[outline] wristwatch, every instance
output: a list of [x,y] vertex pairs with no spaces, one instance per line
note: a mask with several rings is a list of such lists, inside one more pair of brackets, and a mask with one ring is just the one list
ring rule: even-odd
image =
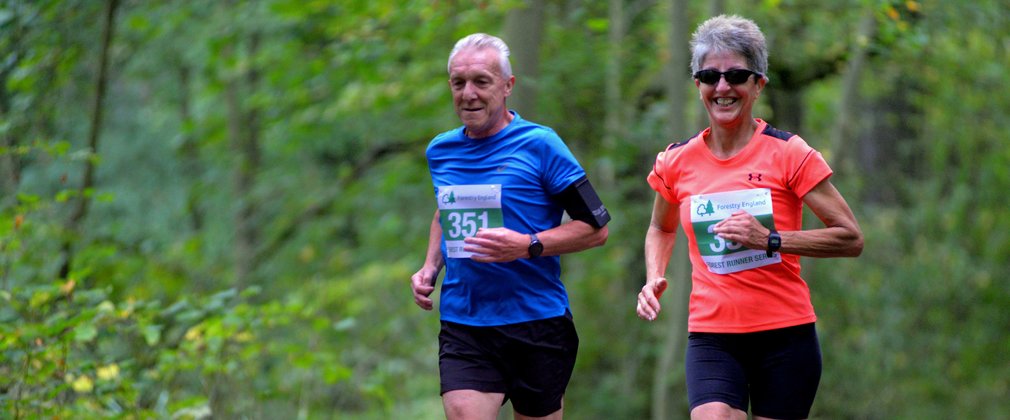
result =
[[543,250],[543,244],[539,240],[536,235],[531,233],[530,235],[530,243],[528,247],[529,258],[534,258],[538,257],[542,254]]
[[768,237],[767,244],[767,250],[766,254],[769,258],[773,256],[774,253],[780,249],[781,245],[781,237],[779,233],[775,230],[771,229]]

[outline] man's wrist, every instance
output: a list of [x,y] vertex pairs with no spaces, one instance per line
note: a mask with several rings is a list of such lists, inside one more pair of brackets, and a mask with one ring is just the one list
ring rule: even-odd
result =
[[543,252],[543,245],[538,238],[535,233],[529,234],[530,241],[527,249],[528,257],[531,258],[536,258],[540,256]]

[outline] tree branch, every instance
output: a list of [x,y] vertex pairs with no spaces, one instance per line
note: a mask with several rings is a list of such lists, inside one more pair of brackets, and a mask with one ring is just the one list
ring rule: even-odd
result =
[[424,141],[407,141],[381,144],[367,151],[364,156],[353,164],[352,169],[336,180],[336,185],[332,190],[337,192],[324,197],[307,207],[276,235],[268,242],[259,247],[253,260],[256,267],[265,260],[275,254],[294,237],[307,222],[318,219],[328,214],[333,205],[342,195],[338,192],[343,190],[345,186],[361,179],[370,169],[388,156],[417,150],[417,144],[424,144]]
[[[99,67],[96,77],[96,93],[93,100],[92,109],[91,125],[88,137],[88,148],[90,155],[85,164],[83,179],[73,208],[67,224],[67,229],[72,235],[79,230],[82,221],[87,215],[91,201],[88,191],[94,187],[95,162],[94,156],[97,152],[99,139],[102,127],[104,108],[104,102],[107,90],[109,51],[115,28],[115,13],[119,4],[119,0],[108,0],[102,34]],[[70,272],[73,256],[71,244],[73,238],[69,238],[64,241],[63,247],[64,260],[59,271],[60,278],[66,278]]]

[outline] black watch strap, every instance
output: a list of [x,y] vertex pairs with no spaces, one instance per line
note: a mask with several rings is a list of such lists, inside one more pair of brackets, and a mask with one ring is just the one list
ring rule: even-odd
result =
[[768,237],[767,244],[767,250],[766,254],[770,259],[776,251],[777,252],[781,247],[781,236],[775,229],[771,229]]

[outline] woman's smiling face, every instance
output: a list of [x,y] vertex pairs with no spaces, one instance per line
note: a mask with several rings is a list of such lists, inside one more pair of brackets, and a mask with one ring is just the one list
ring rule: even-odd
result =
[[[714,84],[707,84],[695,79],[696,86],[699,90],[700,97],[709,115],[710,123],[714,126],[718,126],[727,128],[748,123],[752,120],[752,108],[766,82],[765,78],[755,75],[750,77],[743,83],[736,85],[730,84],[723,76]],[[708,54],[703,61],[702,70],[715,70],[721,72],[737,69],[749,69],[746,59],[738,53],[720,51]]]

